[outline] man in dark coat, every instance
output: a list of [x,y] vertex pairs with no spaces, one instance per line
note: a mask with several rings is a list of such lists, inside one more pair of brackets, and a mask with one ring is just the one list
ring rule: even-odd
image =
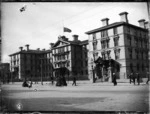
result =
[[113,75],[113,82],[115,87],[117,84],[116,78],[116,74],[114,72]]
[[132,71],[129,75],[130,83],[131,85],[132,81],[133,75]]
[[75,85],[76,87],[76,77],[74,75],[73,80],[72,86]]
[[133,80],[134,85],[135,85],[135,81],[136,77],[135,73],[133,71],[133,78],[132,76]]
[[137,82],[139,86],[140,84],[140,76],[138,72],[137,74]]
[[53,75],[52,77],[51,75],[51,80],[53,86],[54,80]]
[[147,79],[146,84],[149,84],[149,72],[147,72]]

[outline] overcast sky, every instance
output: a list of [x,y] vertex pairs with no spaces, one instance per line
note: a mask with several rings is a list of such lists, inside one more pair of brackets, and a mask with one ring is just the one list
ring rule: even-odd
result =
[[[26,3],[20,3],[2,3],[2,16],[1,20],[2,34],[2,62],[10,62],[10,59],[8,55],[19,51],[19,47],[23,45],[24,49],[26,44],[30,44],[30,49],[35,49],[39,48],[41,49],[46,48],[44,49],[49,49],[49,43],[53,42],[54,44],[57,40],[59,35],[63,35],[63,26],[70,28],[73,31],[70,33],[64,33],[72,41],[72,35],[75,34],[79,35],[79,40],[85,40],[89,37],[84,33],[93,29],[98,28],[102,26],[101,19],[105,18],[109,18],[109,24],[120,21],[119,13],[126,11],[129,13],[128,16],[129,23],[139,26],[138,20],[143,19],[148,21],[147,4],[143,2],[141,3],[137,2],[131,3],[104,3],[65,3],[67,2],[59,3]],[[20,13],[19,9],[26,5],[26,10]]]

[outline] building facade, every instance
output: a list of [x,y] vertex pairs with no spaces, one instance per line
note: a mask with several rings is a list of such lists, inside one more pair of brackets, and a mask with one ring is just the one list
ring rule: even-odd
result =
[[7,83],[9,83],[11,81],[10,68],[10,64],[8,63],[0,63],[0,82]]
[[[114,72],[116,73],[119,79],[126,79],[128,74],[132,72],[139,73],[143,77],[147,76],[146,75],[146,69],[150,68],[149,67],[148,60],[149,42],[148,44],[149,37],[148,36],[148,31],[146,27],[148,23],[144,21],[146,20],[139,20],[140,27],[136,26],[129,23],[127,15],[129,13],[125,12],[123,12],[119,14],[122,21],[110,24],[109,23],[109,19],[107,18],[101,20],[103,26],[99,28],[86,32],[88,36],[89,42],[89,54],[88,52],[89,59],[88,64],[89,78],[93,80],[93,66],[95,69],[96,65],[94,61],[99,57],[100,57],[104,60],[113,60],[114,62],[119,64],[120,65],[109,64],[109,67],[103,67],[102,65],[102,76],[106,76],[101,78],[105,79],[110,76],[111,79],[111,73]],[[95,77],[99,78],[95,73]]]
[[73,41],[67,40],[69,39],[64,36],[60,36],[58,37],[58,41],[54,44],[53,45],[52,50],[53,60],[53,64],[55,71],[55,76],[59,75],[57,71],[57,69],[63,67],[67,68],[68,72],[68,74],[67,74],[69,79],[73,77],[71,76],[75,76],[79,79],[87,79],[88,75],[87,68],[87,49],[88,41],[82,41],[78,40],[78,35],[73,35]]
[[12,54],[10,56],[11,60],[10,65],[10,71],[16,75],[13,76],[15,80],[17,80],[32,79],[33,81],[40,80],[50,80],[51,77],[55,77],[59,76],[59,74],[58,69],[64,67],[66,68],[68,72],[67,76],[69,79],[76,75],[77,79],[88,79],[88,40],[82,41],[78,40],[78,35],[73,35],[74,40],[73,41],[67,40],[69,39],[64,36],[60,36],[58,37],[58,41],[55,43],[50,43],[50,49],[48,50],[41,50],[38,48],[37,50],[33,50],[29,49],[29,45],[26,45],[26,49],[23,49],[23,47],[20,47],[20,51]]
[[52,72],[53,68],[52,63],[52,59],[51,50],[44,50],[46,49],[41,50],[38,48],[37,50],[33,50],[29,49],[29,45],[26,45],[26,50],[23,50],[23,47],[20,47],[20,51],[12,54],[10,56],[11,60],[10,65],[10,71],[12,72],[16,72],[15,77],[14,75],[15,80],[27,80],[25,79],[36,80],[34,81],[42,79],[45,80],[49,80],[52,75],[53,75]]

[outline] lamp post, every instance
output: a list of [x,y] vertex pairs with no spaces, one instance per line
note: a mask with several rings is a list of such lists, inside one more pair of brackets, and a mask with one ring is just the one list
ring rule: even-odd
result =
[[43,81],[42,70],[42,62],[43,58],[40,58],[41,64],[40,63],[41,69],[41,85],[43,85]]
[[112,67],[111,62],[111,57],[109,57],[109,73],[110,79],[109,77],[109,82],[112,82],[112,70],[111,65]]
[[95,83],[95,75],[93,65],[92,66],[92,74],[93,72],[92,77],[93,75],[92,80],[93,78],[92,82]]

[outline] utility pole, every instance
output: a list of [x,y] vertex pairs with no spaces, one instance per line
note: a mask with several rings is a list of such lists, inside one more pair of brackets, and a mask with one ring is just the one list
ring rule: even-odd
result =
[[[148,29],[148,33],[149,41],[148,48],[150,45],[150,2],[147,1],[147,7],[149,19],[149,21],[148,26],[149,24]],[[148,54],[149,56],[148,55],[149,58],[147,59],[150,60],[150,58],[150,50]],[[147,71],[150,71],[150,66],[149,66],[149,70]],[[150,64],[150,61],[149,61],[149,65]]]

